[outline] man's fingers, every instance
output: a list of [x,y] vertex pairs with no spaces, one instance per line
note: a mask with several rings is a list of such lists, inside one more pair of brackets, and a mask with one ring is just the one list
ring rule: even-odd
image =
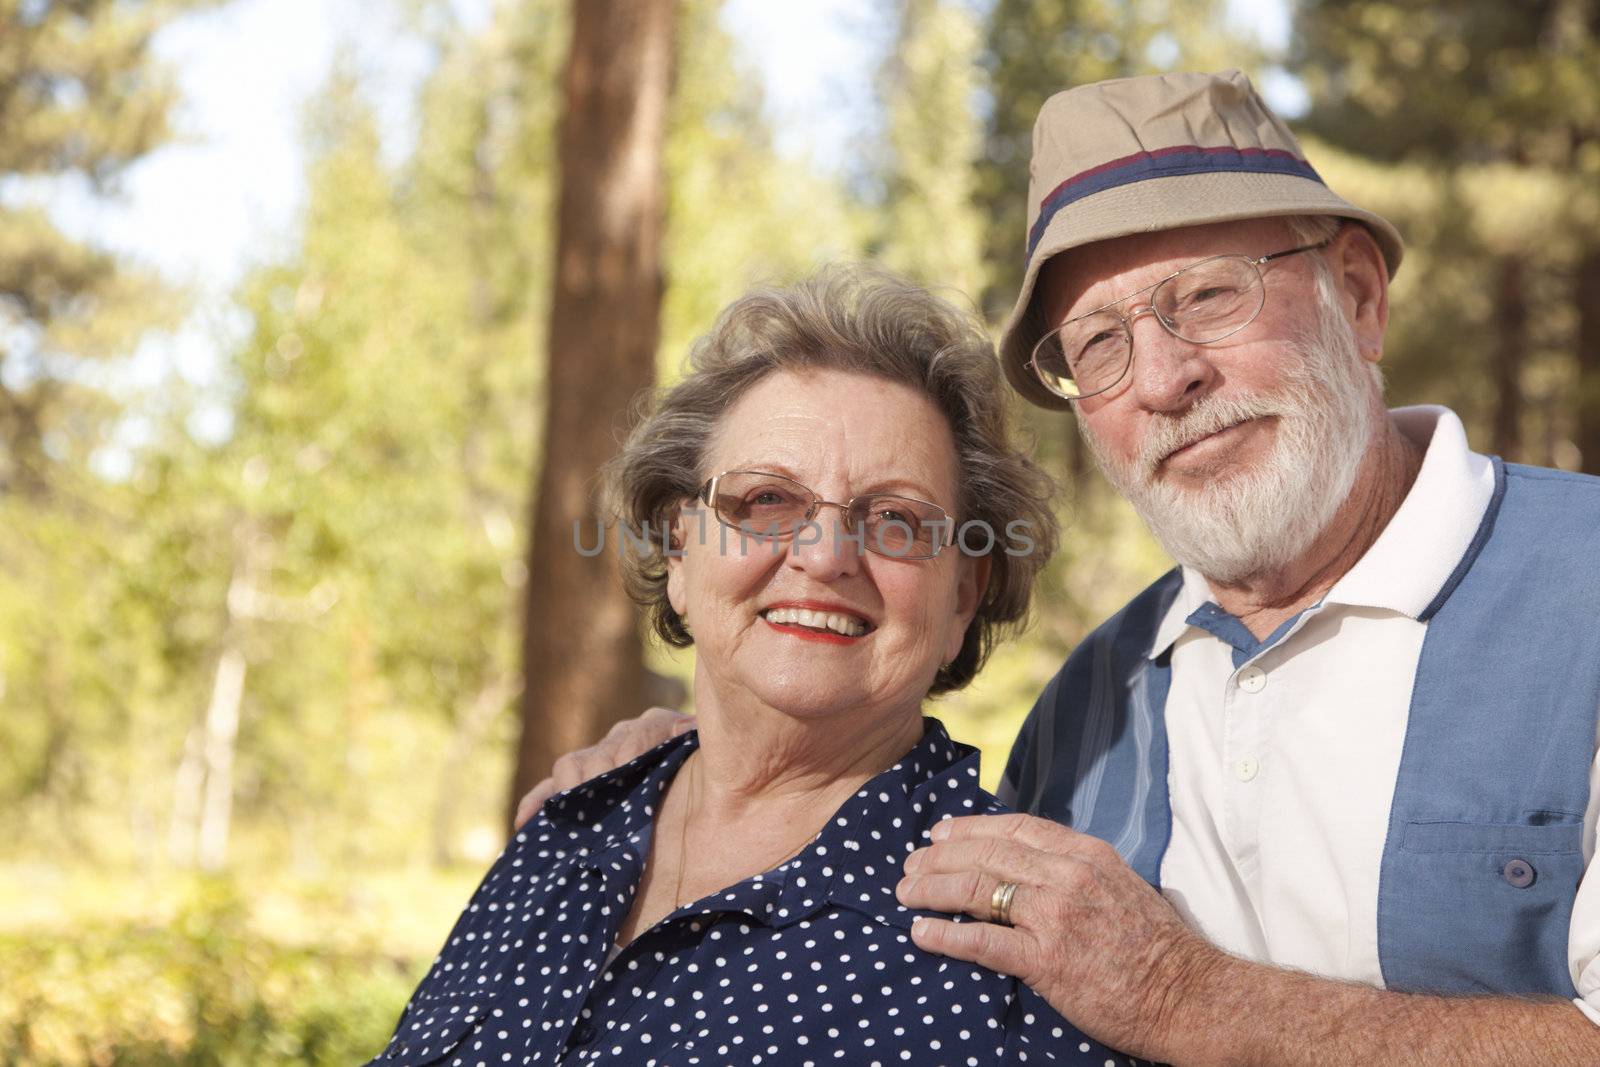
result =
[[557,759],[553,765],[550,778],[555,787],[555,792],[561,792],[574,787],[587,779],[588,775],[584,774],[584,762],[591,749],[584,749],[565,754]]
[[1039,911],[1048,893],[1059,891],[1059,887],[985,872],[961,871],[927,875],[908,875],[897,884],[896,893],[898,899],[906,908],[966,915],[984,922],[991,921],[993,900],[997,889],[1004,883],[1015,883],[1009,913],[1012,924],[1020,928],[1036,929],[1039,923],[1049,918],[1050,908]]
[[1007,838],[969,838],[940,841],[916,850],[907,856],[904,867],[907,874],[927,875],[971,871],[978,871],[993,875],[1004,881],[1050,883],[1055,855]]
[[938,821],[929,833],[934,841],[992,838],[1008,839],[1044,851],[1057,852],[1070,851],[1082,842],[1096,840],[1053,821],[1023,814],[965,816]]
[[519,802],[515,818],[515,825],[520,828],[542,807],[543,803],[558,791],[552,778],[547,777],[535,785]]
[[580,783],[600,776],[628,762],[633,757],[617,758],[616,752],[597,747],[581,752],[579,762]]
[[911,934],[913,942],[926,951],[979,964],[997,972],[1027,981],[1031,939],[1024,932],[984,922],[959,922],[929,917],[919,917],[914,921]]
[[616,723],[598,744],[562,755],[554,763],[550,776],[537,784],[518,804],[516,822],[519,827],[535,814],[545,801],[557,793],[565,791],[629,762],[650,749],[694,726],[696,719],[671,709],[652,707],[636,718]]
[[594,773],[599,773],[627,763],[693,725],[693,718],[671,709],[652,707],[636,718],[615,724],[603,740],[592,749],[583,751],[599,756],[603,765]]
[[691,727],[695,724],[695,717],[673,709],[653,705],[638,717],[639,722],[665,723],[678,732]]
[[901,879],[896,888],[896,894],[901,904],[908,908],[956,914],[964,913],[986,921],[989,917],[989,903],[995,888],[1002,880],[974,871],[922,875],[909,875]]

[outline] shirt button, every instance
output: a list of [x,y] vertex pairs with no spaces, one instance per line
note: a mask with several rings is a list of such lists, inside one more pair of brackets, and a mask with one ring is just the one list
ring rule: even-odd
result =
[[1266,687],[1266,672],[1252,664],[1241,669],[1238,674],[1237,681],[1239,688],[1249,693],[1257,693]]
[[1250,782],[1255,778],[1259,770],[1259,761],[1252,755],[1247,755],[1237,761],[1234,768],[1237,779],[1242,782]]
[[569,1040],[569,1046],[580,1046],[588,1044],[594,1040],[597,1035],[597,1030],[588,1020],[580,1020],[574,1028]]
[[1537,875],[1532,865],[1522,859],[1512,859],[1506,863],[1502,870],[1502,874],[1506,882],[1516,888],[1527,888],[1533,884]]

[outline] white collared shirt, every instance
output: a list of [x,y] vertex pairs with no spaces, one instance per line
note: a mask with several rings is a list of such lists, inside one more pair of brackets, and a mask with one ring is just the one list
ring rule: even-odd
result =
[[[1391,412],[1402,432],[1428,450],[1415,484],[1379,539],[1318,605],[1304,611],[1263,649],[1211,603],[1212,594],[1203,576],[1185,566],[1182,588],[1158,629],[1151,657],[1172,648],[1171,687],[1165,705],[1173,833],[1159,872],[1164,894],[1199,933],[1238,956],[1382,987],[1376,924],[1379,876],[1415,675],[1427,623],[1418,620],[1467,550],[1494,494],[1491,460],[1469,450],[1460,418],[1443,407],[1414,407]],[[1570,920],[1569,961],[1580,1008],[1600,1024],[1600,875],[1590,874],[1600,796],[1599,758],[1592,764],[1583,838],[1585,871]],[[1242,652],[1208,629],[1229,630]]]

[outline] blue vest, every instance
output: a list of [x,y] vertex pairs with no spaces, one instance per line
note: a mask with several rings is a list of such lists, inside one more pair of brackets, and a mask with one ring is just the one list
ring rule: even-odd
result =
[[[1494,461],[1495,491],[1477,534],[1458,566],[1421,617],[1426,623],[1382,861],[1378,905],[1379,958],[1386,987],[1414,992],[1576,995],[1567,960],[1568,927],[1576,890],[1584,871],[1581,838],[1600,704],[1600,479]],[[1171,834],[1164,707],[1170,681],[1170,651],[1150,660],[1156,630],[1182,585],[1176,569],[1153,584],[1085,640],[1049,684],[1029,715],[1008,763],[1001,799],[1107,841],[1151,884],[1159,886],[1159,868]]]

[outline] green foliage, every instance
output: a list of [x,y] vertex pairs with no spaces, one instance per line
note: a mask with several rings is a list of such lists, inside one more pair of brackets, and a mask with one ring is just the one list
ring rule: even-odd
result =
[[969,304],[986,284],[987,266],[982,255],[986,223],[975,200],[974,169],[981,155],[981,125],[975,109],[979,72],[975,64],[981,41],[979,22],[965,6],[945,0],[905,0],[900,5],[899,41],[879,77],[886,127],[884,161],[879,165],[886,191],[871,244],[873,255],[888,267],[924,285],[943,288],[958,301]]
[[1592,178],[1600,173],[1600,151],[1579,151],[1600,127],[1600,90],[1592,77],[1600,58],[1599,21],[1588,3],[1556,0],[1510,5],[1488,3],[1437,5],[1411,0],[1351,3],[1310,0],[1297,10],[1297,68],[1317,104],[1310,118],[1311,127],[1329,140],[1359,146],[1365,156],[1386,160],[1427,158],[1463,162],[1501,158],[1528,164],[1577,165]]
[[987,40],[980,59],[988,76],[987,92],[989,111],[984,150],[975,178],[983,216],[989,220],[986,253],[993,270],[982,304],[993,320],[1008,312],[1020,284],[1027,213],[1026,197],[1033,122],[1043,102],[1056,92],[1102,79],[1182,69],[1215,70],[1236,66],[1251,74],[1262,59],[1254,43],[1227,29],[1221,0],[1168,0],[1158,3],[1134,3],[1121,0],[996,0],[988,21]]
[[125,165],[150,151],[169,137],[168,116],[176,95],[168,77],[150,62],[149,45],[153,33],[181,12],[201,6],[192,0],[139,0],[130,4],[104,0],[3,0],[0,4],[0,83],[14,88],[0,99],[0,127],[8,134],[0,143],[0,171],[26,175],[80,171],[96,181],[106,181]]
[[1562,0],[1512,6],[1486,3],[1438,6],[1408,0],[1364,0],[1358,3],[1306,2],[1298,8],[1294,62],[1314,100],[1307,127],[1345,152],[1333,169],[1349,172],[1365,203],[1394,216],[1411,246],[1395,295],[1396,318],[1387,361],[1397,400],[1444,400],[1461,411],[1477,446],[1535,463],[1600,469],[1600,404],[1584,381],[1600,371],[1592,291],[1600,266],[1600,95],[1592,76],[1600,57],[1600,23],[1590,3]]
[[668,385],[680,374],[691,341],[707,329],[720,309],[753,286],[788,282],[830,261],[859,255],[865,220],[859,206],[850,203],[837,183],[775,153],[763,118],[758,73],[735,56],[732,43],[717,23],[719,5],[709,0],[687,0],[678,8],[678,53],[665,154],[668,199],[664,259],[668,283],[663,298],[659,380]]
[[[1012,100],[997,96],[986,126],[977,104],[984,91],[997,92],[978,63],[994,59],[970,6],[955,0],[897,0],[897,43],[878,76],[885,125],[882,143],[874,158],[884,191],[867,244],[873,257],[963,305],[974,306],[992,279],[1010,273],[1010,267],[992,254],[997,244],[1021,243],[1021,215],[996,208],[983,183],[994,161],[985,159],[985,142],[994,143]],[[975,683],[928,706],[959,738],[984,749],[982,784],[994,789],[1020,722],[1066,654],[1093,626],[1170,565],[1129,508],[1082,468],[1070,416],[1024,410],[1019,401],[1016,410],[1038,460],[1066,486],[1056,509],[1065,534],[1060,551],[1035,588],[1034,626],[997,650]],[[1066,84],[1052,81],[1086,61],[1084,55],[1048,54],[1035,40],[1022,55],[1007,55],[998,77],[1028,80],[1015,66],[1039,60],[1037,89],[1044,94]],[[1059,5],[1008,4],[1003,0],[989,20],[990,43],[1023,27],[1058,25]],[[1005,202],[1021,206],[1026,182],[1024,156],[1021,175],[1008,175]],[[1153,23],[1141,29],[1150,41],[1157,32]]]
[[[303,248],[295,262],[261,271],[240,295],[255,328],[235,360],[234,434],[210,457],[231,507],[211,543],[230,545],[228,567],[247,570],[263,609],[233,620],[253,666],[240,745],[259,814],[351,827],[376,814],[364,786],[392,723],[434,721],[449,739],[432,788],[429,845],[439,859],[453,854],[459,806],[484,802],[480,791],[463,800],[460,780],[516,692],[516,626],[523,573],[516,527],[532,445],[531,402],[545,227],[519,220],[540,213],[549,182],[542,170],[552,111],[519,84],[553,82],[555,52],[539,42],[537,17],[554,5],[528,4],[525,23],[497,23],[483,40],[456,42],[427,93],[424,130],[413,170],[397,179],[382,169],[374,125],[351,85],[337,82],[312,116],[316,146]],[[321,838],[317,847],[380,853],[390,842],[368,842],[348,829]],[[307,741],[332,758],[304,759]],[[219,616],[213,644],[229,640]]]
[[[0,208],[0,309],[8,370],[0,409],[0,806],[7,833],[0,887],[0,1062],[55,1064],[351,1063],[381,1048],[410,989],[500,841],[525,573],[522,532],[543,410],[543,331],[552,257],[555,130],[568,7],[565,0],[512,0],[476,35],[445,24],[433,41],[440,61],[423,89],[418,147],[400,167],[384,165],[374,120],[352,75],[340,73],[307,115],[308,198],[299,247],[249,276],[236,295],[248,329],[222,343],[223,393],[106,396],[83,367],[126,354],[141,325],[167,312],[160,288],[22,207]],[[982,304],[992,323],[1008,309],[1019,269],[1031,120],[1049,93],[1096,78],[1180,67],[1257,66],[1258,55],[1220,26],[1221,0],[1051,0],[894,0],[896,45],[878,80],[882,138],[866,155],[871,180],[854,186],[775,152],[753,72],[720,27],[715,0],[684,0],[667,150],[668,207],[661,375],[668,382],[719,308],[755,283],[787,281],[829,260],[869,257]],[[1334,188],[1400,223],[1410,250],[1394,291],[1389,372],[1394,397],[1449,402],[1481,436],[1501,411],[1485,339],[1495,333],[1497,266],[1508,256],[1530,262],[1531,358],[1523,369],[1532,459],[1569,460],[1580,312],[1565,284],[1600,232],[1593,28],[1575,2],[1540,4],[1526,26],[1482,6],[1368,2],[1303,4],[1297,60],[1315,99],[1308,150]],[[148,31],[185,3],[0,1],[0,83],[28,85],[0,102],[0,175],[81,173],[101,183],[163,138],[170,91],[148,61]],[[976,684],[928,707],[985,753],[984,783],[995,785],[1017,723],[1073,644],[1169,564],[1130,511],[1090,472],[1068,416],[1027,411],[1035,456],[1062,480],[1063,548],[1037,587],[1034,629],[1000,649]],[[230,655],[245,665],[236,736],[227,742],[232,833],[219,880],[191,879],[200,784],[219,771],[205,749]],[[87,462],[114,421],[133,415],[150,431],[125,481],[95,477]],[[204,406],[228,411],[225,439],[197,439],[188,428]],[[687,682],[694,656],[651,649],[652,667]],[[28,62],[75,89],[40,90]]]
[[96,922],[62,934],[0,934],[0,963],[7,977],[0,990],[0,1062],[27,1067],[261,1067],[268,1065],[346,1065],[365,1061],[384,1047],[407,997],[427,965],[427,958],[395,958],[374,942],[296,946],[265,936],[254,926],[244,886],[225,880],[195,882],[165,923]]
[[152,34],[177,14],[211,0],[0,0],[0,147],[0,178],[13,194],[0,202],[0,493],[17,492],[38,499],[48,490],[53,468],[78,463],[100,443],[117,411],[104,395],[88,385],[83,364],[119,354],[145,329],[169,321],[177,302],[156,280],[98,248],[65,235],[43,212],[27,204],[42,183],[81,178],[93,192],[105,193],[125,167],[169,139],[168,114],[174,102],[173,86],[149,53]]

